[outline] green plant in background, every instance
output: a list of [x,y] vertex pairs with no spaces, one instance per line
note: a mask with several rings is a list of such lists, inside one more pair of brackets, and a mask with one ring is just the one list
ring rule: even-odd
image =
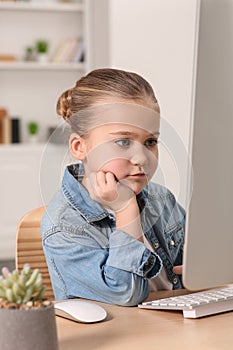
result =
[[24,267],[20,273],[16,270],[11,272],[6,268],[2,268],[2,274],[0,277],[0,298],[7,300],[11,303],[20,304],[25,304],[30,301],[42,300],[46,287],[42,283],[42,278],[41,274],[37,268],[32,272],[29,264],[25,264]]
[[34,61],[35,59],[34,47],[30,46],[28,46],[27,48],[26,46],[24,60],[27,61]]
[[43,54],[48,52],[48,41],[44,40],[38,40],[36,43],[36,47],[35,45],[37,53],[41,54],[42,52]]
[[38,133],[39,127],[38,123],[33,121],[29,122],[27,125],[29,134],[32,135],[36,135]]

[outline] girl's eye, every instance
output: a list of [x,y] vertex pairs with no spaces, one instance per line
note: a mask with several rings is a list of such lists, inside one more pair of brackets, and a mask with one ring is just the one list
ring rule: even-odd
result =
[[130,140],[126,138],[124,139],[120,139],[115,141],[116,144],[122,147],[126,147],[130,145]]
[[158,139],[154,138],[150,138],[152,139],[148,139],[145,143],[145,146],[150,148],[151,146],[151,148],[157,146],[158,142]]

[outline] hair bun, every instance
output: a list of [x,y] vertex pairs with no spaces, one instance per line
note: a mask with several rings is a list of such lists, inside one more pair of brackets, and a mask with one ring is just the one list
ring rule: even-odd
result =
[[57,105],[57,111],[58,115],[62,116],[66,121],[68,120],[72,113],[71,109],[72,95],[72,89],[69,89],[62,94],[58,100]]

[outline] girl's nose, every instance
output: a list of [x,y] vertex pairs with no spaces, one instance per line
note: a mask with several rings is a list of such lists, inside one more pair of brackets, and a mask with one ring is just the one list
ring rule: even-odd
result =
[[144,145],[140,145],[135,146],[131,156],[130,162],[141,167],[148,163],[148,151]]

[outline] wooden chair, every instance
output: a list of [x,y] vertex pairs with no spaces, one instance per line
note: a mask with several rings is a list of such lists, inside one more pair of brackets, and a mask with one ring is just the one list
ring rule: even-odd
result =
[[51,283],[47,265],[44,254],[42,246],[42,242],[40,230],[40,223],[46,207],[39,207],[25,214],[18,225],[16,237],[16,267],[19,271],[23,268],[24,264],[29,263],[32,269],[39,268],[42,275],[43,283],[46,287],[46,291],[44,297],[50,300],[54,300],[54,296]]

